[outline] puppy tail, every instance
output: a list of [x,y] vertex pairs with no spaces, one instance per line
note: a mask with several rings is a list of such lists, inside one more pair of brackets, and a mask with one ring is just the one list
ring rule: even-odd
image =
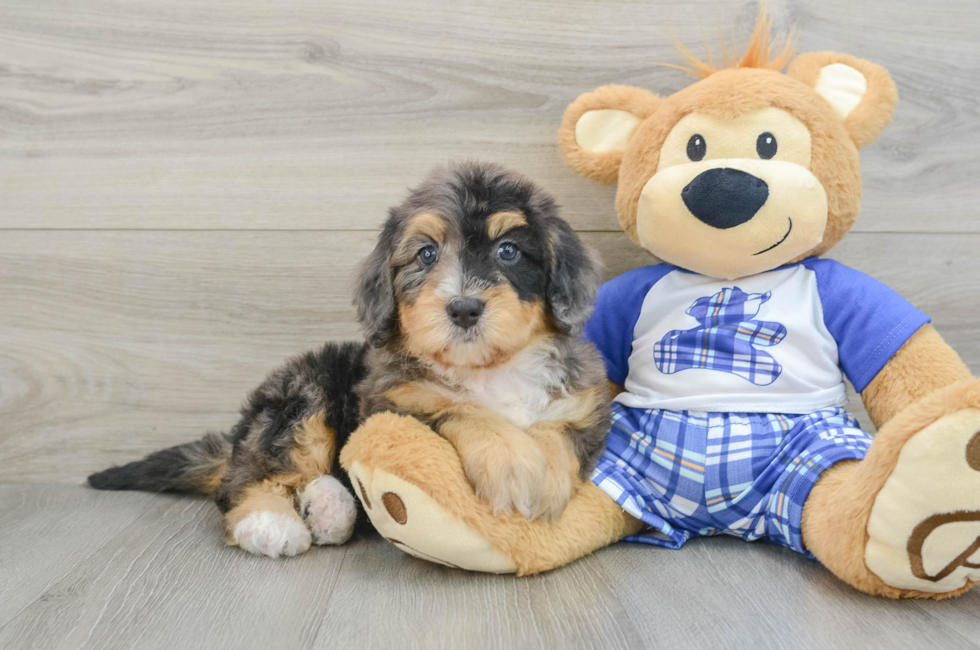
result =
[[143,459],[107,469],[88,476],[88,483],[94,488],[104,490],[136,490],[154,492],[194,492],[208,494],[215,492],[226,474],[232,451],[232,443],[227,434],[209,433],[200,440],[168,448],[152,453]]

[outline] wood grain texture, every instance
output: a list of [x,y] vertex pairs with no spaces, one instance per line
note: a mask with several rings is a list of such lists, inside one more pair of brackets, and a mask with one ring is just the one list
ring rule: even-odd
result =
[[[201,499],[133,493],[102,493],[76,486],[0,486],[0,517],[19,509],[34,513],[18,520],[16,532],[2,538],[0,648],[295,648],[637,648],[694,647],[823,649],[840,647],[977,649],[980,592],[972,592],[956,601],[912,603],[870,598],[849,588],[817,564],[783,548],[728,538],[694,539],[678,552],[636,544],[615,545],[560,570],[529,578],[469,573],[415,560],[379,538],[358,539],[342,547],[315,548],[303,556],[278,561],[256,557],[221,543],[218,510]],[[33,584],[10,585],[11,566],[21,574],[44,576]],[[63,536],[51,526],[71,511],[80,513]],[[28,540],[48,544],[31,551]]]
[[[521,169],[557,195],[573,225],[582,230],[617,230],[611,189],[595,187],[564,168],[555,142],[563,109],[579,94],[606,83],[627,83],[669,94],[691,83],[692,77],[654,62],[681,62],[670,40],[673,35],[699,52],[704,29],[713,41],[716,24],[733,25],[741,43],[752,29],[758,5],[755,0],[576,0],[511,0],[491,3],[430,0],[408,3],[397,0],[231,0],[119,3],[112,0],[2,0],[0,16],[0,228],[374,229],[392,204],[434,164],[461,157],[495,160]],[[879,62],[891,70],[903,97],[893,125],[864,154],[864,213],[856,228],[862,232],[980,232],[975,208],[980,146],[978,17],[975,0],[871,0],[784,0],[769,3],[779,28],[798,27],[800,51],[835,49]]]
[[[347,286],[354,267],[373,245],[374,233],[226,232],[80,232],[8,231],[0,241],[0,389],[0,483],[79,482],[90,472],[232,425],[244,395],[285,358],[330,341],[357,337]],[[976,372],[980,371],[980,325],[975,302],[962,296],[980,296],[980,235],[854,234],[833,252],[835,257],[888,283],[933,317],[937,327]],[[607,278],[652,260],[621,233],[586,233],[584,238],[608,260]],[[871,426],[857,399],[850,405],[863,424]],[[915,269],[906,262],[918,258]]]
[[[58,562],[49,568],[40,548],[30,561],[19,557],[16,564],[23,572],[37,568],[60,569],[56,579],[31,594],[11,593],[11,606],[20,610],[0,627],[0,646],[7,648],[264,647],[309,647],[316,634],[318,619],[325,607],[347,550],[334,548],[296,558],[292,563],[271,563],[223,544],[220,515],[213,504],[203,499],[135,493],[102,495],[97,501],[89,488],[77,488],[61,493],[66,506],[79,506],[85,521],[73,521],[70,530],[83,539],[98,539],[102,544],[79,563]],[[52,532],[38,523],[47,518],[35,517],[33,530],[26,521],[21,527],[21,539],[42,540]],[[141,514],[120,530],[104,528],[103,520],[137,508]],[[47,545],[64,553],[72,548],[72,536],[61,536]],[[30,491],[19,490],[21,498],[31,499],[33,493],[56,488],[34,488]]]

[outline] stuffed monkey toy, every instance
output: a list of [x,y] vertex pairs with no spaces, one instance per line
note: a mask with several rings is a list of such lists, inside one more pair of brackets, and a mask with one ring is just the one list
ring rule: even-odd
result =
[[[622,538],[677,549],[693,536],[722,533],[784,545],[819,561],[845,582],[871,595],[941,598],[962,594],[980,581],[980,384],[920,311],[879,281],[821,256],[843,239],[858,217],[861,185],[858,149],[872,143],[889,123],[897,101],[896,87],[885,68],[844,54],[814,51],[792,58],[790,43],[778,54],[770,49],[770,22],[762,15],[745,54],[719,69],[685,52],[699,81],[667,98],[628,86],[605,86],[579,97],[565,112],[559,139],[566,162],[576,173],[602,184],[618,183],[616,209],[629,239],[665,262],[631,271],[601,287],[585,336],[598,347],[617,391],[607,447],[590,481],[583,482],[558,521],[528,521],[520,515],[498,515],[474,494],[452,446],[413,418],[389,414],[374,415],[352,437],[341,458],[376,529],[416,556],[471,570],[531,574],[557,567]],[[857,389],[878,432],[873,440],[846,410],[845,375]]]

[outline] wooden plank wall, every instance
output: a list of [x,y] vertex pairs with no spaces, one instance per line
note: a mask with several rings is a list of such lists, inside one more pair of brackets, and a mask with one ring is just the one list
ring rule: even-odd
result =
[[[244,393],[284,357],[331,339],[356,337],[347,285],[354,265],[368,250],[386,210],[434,164],[465,157],[497,161],[524,171],[557,195],[568,220],[604,255],[608,278],[650,260],[618,231],[611,189],[592,185],[565,169],[555,142],[562,110],[580,93],[609,82],[640,85],[668,94],[690,83],[691,77],[654,62],[679,62],[671,35],[694,47],[720,23],[733,26],[742,44],[758,12],[757,1],[525,0],[506,2],[366,0],[149,0],[121,3],[110,0],[0,0],[0,483],[77,482],[93,470],[230,425]],[[864,212],[853,232],[831,256],[884,280],[932,315],[937,325],[976,372],[980,370],[980,54],[978,7],[975,0],[785,0],[768,2],[778,28],[797,25],[800,50],[836,49],[888,66],[903,96],[894,123],[864,154]]]

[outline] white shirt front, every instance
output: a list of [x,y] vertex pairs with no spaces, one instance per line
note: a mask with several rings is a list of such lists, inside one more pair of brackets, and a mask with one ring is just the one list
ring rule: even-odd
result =
[[825,325],[815,272],[800,264],[732,281],[722,280],[680,271],[671,272],[654,284],[645,296],[634,330],[625,389],[615,400],[630,407],[701,411],[807,413],[828,407],[843,406],[847,401],[836,342]]

